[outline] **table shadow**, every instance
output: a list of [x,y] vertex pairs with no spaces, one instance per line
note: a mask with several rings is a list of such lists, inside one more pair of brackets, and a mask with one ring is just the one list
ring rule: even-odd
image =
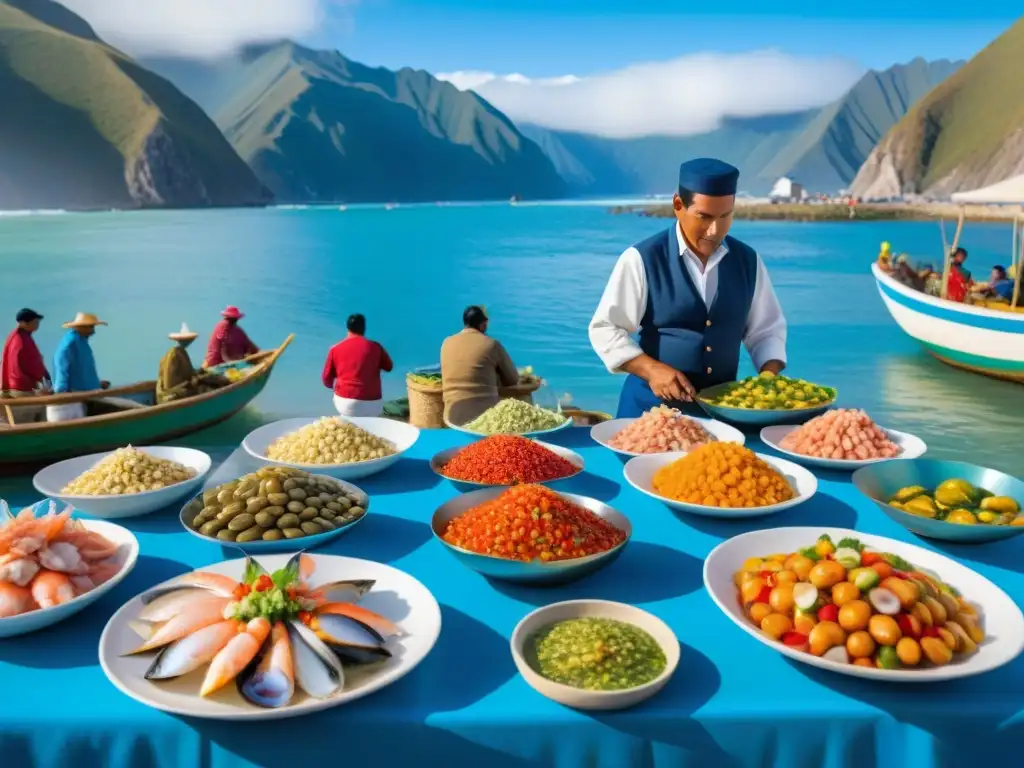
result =
[[634,604],[660,601],[691,593],[702,588],[702,561],[690,555],[665,546],[645,542],[631,541],[622,552],[618,559],[606,568],[580,580],[566,584],[532,586],[493,579],[488,581],[496,590],[519,601],[540,606],[564,600],[595,598]]
[[721,684],[720,674],[709,658],[691,646],[681,643],[681,655],[678,669],[666,686],[659,694],[638,706],[619,712],[593,714],[594,719],[617,731],[644,740],[644,754],[647,759],[639,761],[643,764],[654,764],[652,744],[665,744],[686,750],[697,758],[694,764],[730,768],[735,762],[701,723],[692,718],[693,713],[703,707],[717,692]]
[[953,767],[1004,763],[1019,751],[1024,735],[1024,657],[1019,657],[1011,664],[976,677],[918,685],[906,685],[856,678],[823,670],[786,658],[786,662],[799,673],[822,685],[887,713],[900,723],[908,724],[930,734],[942,746],[934,748],[935,765]]
[[378,562],[386,563],[398,560],[416,550],[433,537],[429,523],[374,512],[370,510],[360,524],[349,533],[329,542],[313,551],[362,558]]
[[136,533],[177,533],[185,531],[180,519],[181,508],[187,503],[188,498],[153,512],[139,517],[115,520],[116,523]]
[[585,470],[578,475],[558,482],[554,489],[560,492],[575,494],[592,498],[607,502],[619,495],[621,488],[620,484]]
[[431,468],[428,460],[422,459],[402,458],[392,466],[375,475],[350,481],[372,496],[376,494],[381,495],[422,491],[434,489],[442,480]]
[[189,566],[177,561],[142,555],[129,575],[109,593],[76,614],[58,623],[28,634],[3,639],[0,643],[0,661],[22,666],[46,669],[88,667],[96,666],[99,639],[107,618],[133,597],[157,584],[192,570]]
[[543,435],[537,438],[542,441],[569,448],[592,447],[600,445],[593,440],[590,434],[591,427],[571,427],[558,432],[547,435]]
[[750,531],[786,527],[798,527],[802,526],[855,529],[858,518],[856,510],[848,504],[828,494],[819,493],[807,502],[775,514],[757,517],[729,519],[708,517],[672,510],[676,517],[694,529],[712,536],[725,539]]
[[[474,765],[503,768],[520,768],[531,763],[472,742],[443,729],[427,726],[424,721],[431,713],[463,710],[497,690],[516,674],[506,638],[470,616],[442,603],[442,631],[432,651],[414,671],[392,685],[366,697],[338,707],[301,717],[301,752],[325,757],[347,751],[357,755],[373,755],[380,765],[431,765],[431,756],[442,757],[444,765]],[[296,741],[281,738],[280,729],[255,722],[221,722],[184,717],[178,718],[224,750],[259,765],[288,765],[296,760]]]

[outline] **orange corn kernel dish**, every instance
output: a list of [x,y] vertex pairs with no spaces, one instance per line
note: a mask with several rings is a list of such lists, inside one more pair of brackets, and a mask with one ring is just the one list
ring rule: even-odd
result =
[[782,475],[748,449],[738,444],[722,442],[714,442],[696,448],[687,455],[659,469],[653,478],[652,484],[654,492],[668,499],[699,505],[722,508],[763,507],[785,502],[793,498],[795,494],[788,482]]

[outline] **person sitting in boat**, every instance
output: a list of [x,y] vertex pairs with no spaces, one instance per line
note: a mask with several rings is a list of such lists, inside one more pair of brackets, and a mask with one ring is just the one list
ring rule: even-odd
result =
[[880,269],[888,273],[893,271],[893,266],[891,250],[891,244],[887,241],[883,241],[880,247],[880,251],[877,260]]
[[187,323],[183,323],[178,332],[167,335],[176,344],[161,358],[156,386],[156,400],[158,404],[196,395],[230,383],[225,377],[207,372],[194,370],[187,349],[199,335],[188,328]]
[[971,273],[962,266],[967,258],[967,251],[963,248],[958,248],[952,253],[949,275],[947,279],[947,299],[958,302],[965,302],[970,291],[971,285]]
[[381,372],[392,372],[393,362],[381,344],[365,338],[366,322],[364,315],[356,313],[349,316],[346,323],[348,335],[329,350],[322,375],[323,384],[334,392],[333,400],[335,408],[342,416],[380,416],[382,409]]
[[[98,325],[108,325],[91,313],[78,312],[73,321],[62,324],[68,331],[60,341],[54,359],[55,376],[53,390],[55,394],[65,394],[110,388],[110,382],[99,378],[94,356],[89,341]],[[54,422],[66,421],[86,417],[85,401],[65,404],[47,406],[47,421]]]
[[[6,340],[0,360],[0,398],[22,398],[47,394],[51,386],[51,377],[45,366],[42,356],[32,336],[38,328],[43,316],[31,309],[23,308],[16,315],[17,325]],[[45,420],[45,409],[41,406],[26,406],[11,409],[15,423],[31,423]],[[6,412],[0,412],[0,422],[6,420]]]
[[440,352],[444,410],[444,416],[451,424],[464,425],[500,401],[499,387],[511,387],[518,383],[518,369],[501,343],[487,335],[488,317],[483,307],[474,305],[467,308],[463,314],[463,330],[445,339]]
[[237,323],[245,315],[235,306],[228,306],[221,312],[222,320],[217,323],[211,335],[203,366],[208,368],[227,362],[235,362],[260,351]]
[[1008,302],[1012,301],[1014,285],[1014,281],[1009,279],[1006,268],[1000,265],[996,265],[992,269],[989,282],[978,291],[981,295]]

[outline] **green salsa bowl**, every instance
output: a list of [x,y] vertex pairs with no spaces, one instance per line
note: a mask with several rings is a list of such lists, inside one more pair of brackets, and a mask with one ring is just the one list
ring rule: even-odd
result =
[[[582,710],[616,710],[631,707],[655,695],[663,688],[677,668],[680,657],[680,645],[673,631],[660,618],[633,606],[617,602],[590,599],[559,602],[535,610],[522,619],[514,630],[510,642],[513,659],[520,673],[529,685],[542,695],[567,706]],[[625,674],[638,680],[637,686],[610,688],[581,687],[556,681],[541,673],[542,666],[537,657],[537,637],[545,635],[552,626],[580,619],[595,619],[608,620],[620,626],[613,631],[626,634],[627,639],[642,636],[645,641],[634,646]],[[578,679],[585,679],[587,675],[571,675]]]

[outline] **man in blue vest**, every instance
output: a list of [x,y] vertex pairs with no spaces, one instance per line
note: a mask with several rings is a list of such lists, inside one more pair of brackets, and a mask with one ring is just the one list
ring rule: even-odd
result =
[[786,323],[763,262],[751,247],[727,235],[732,222],[739,171],[732,166],[716,159],[700,158],[681,164],[678,189],[672,200],[676,219],[673,226],[624,251],[616,264],[589,328],[590,342],[609,371],[627,373],[618,405],[618,418],[637,417],[661,402],[691,413],[699,412],[692,399],[701,389],[737,379],[740,345],[745,346],[757,370],[778,373],[785,367]]

